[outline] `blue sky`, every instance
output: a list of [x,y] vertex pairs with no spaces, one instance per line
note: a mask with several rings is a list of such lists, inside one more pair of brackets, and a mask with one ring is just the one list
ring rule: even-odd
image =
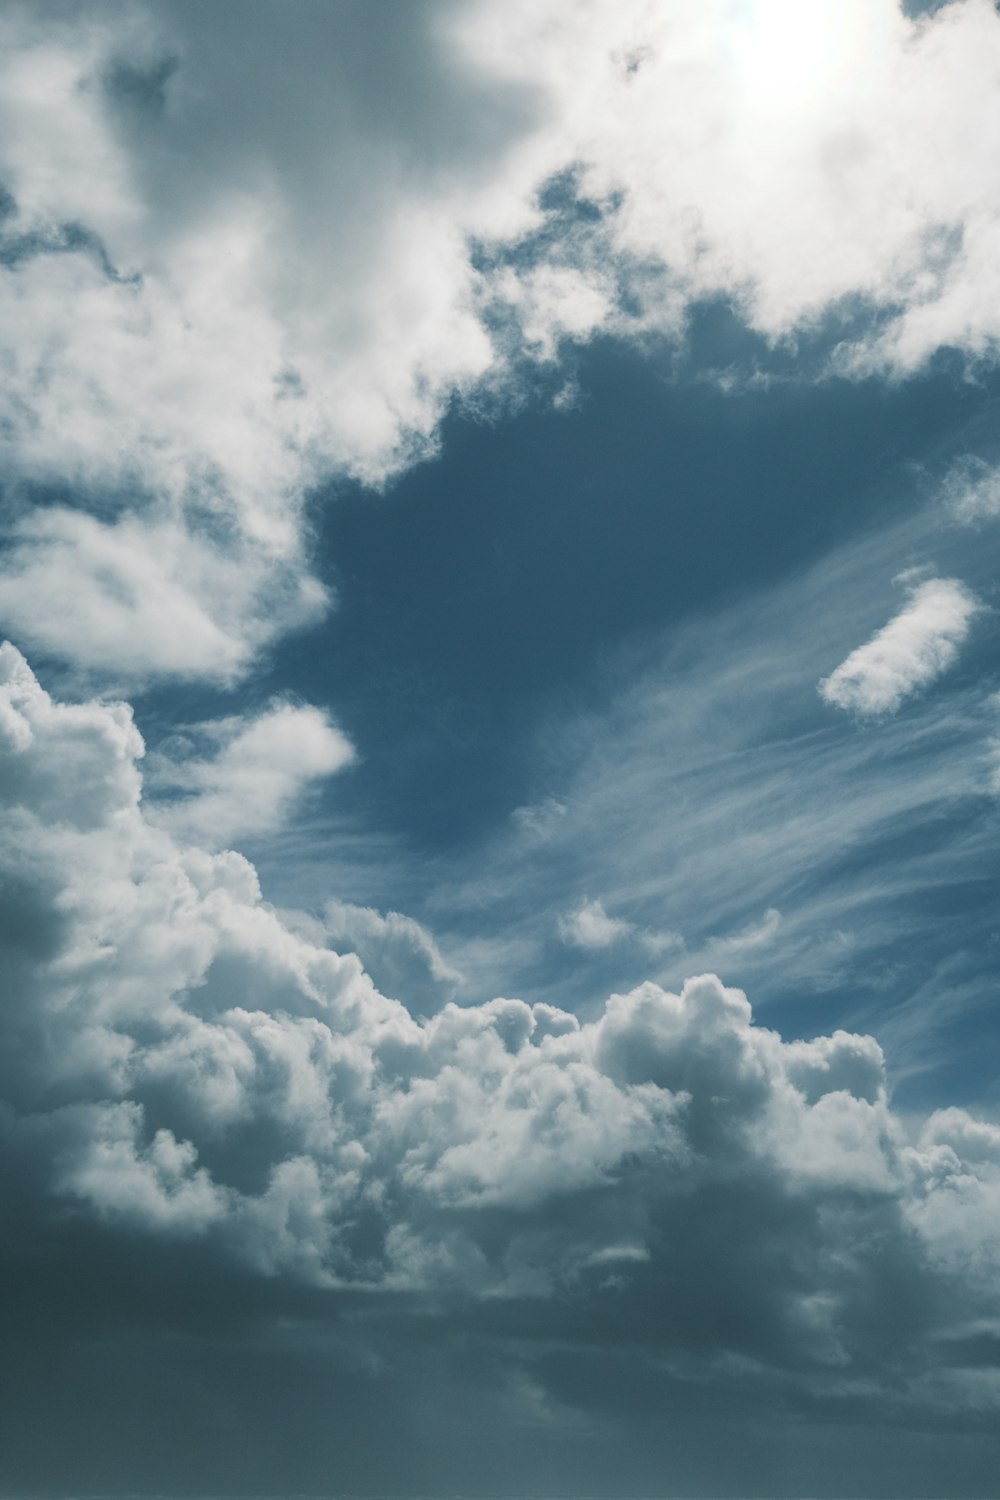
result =
[[0,4],[0,1074],[5,1435],[0,1494],[61,1495],[994,1496],[1000,1460],[1000,1031],[996,1025],[1000,700],[997,660],[1000,20],[990,0],[705,0],[705,4],[466,0],[18,5]]

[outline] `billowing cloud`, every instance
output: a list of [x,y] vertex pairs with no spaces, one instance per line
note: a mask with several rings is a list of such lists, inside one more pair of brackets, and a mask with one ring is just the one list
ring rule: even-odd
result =
[[[435,447],[440,417],[456,399],[484,408],[514,398],[570,344],[595,336],[682,339],[691,308],[721,298],[770,344],[827,330],[817,371],[910,373],[944,345],[987,360],[996,351],[1000,217],[993,166],[1000,143],[1000,22],[988,0],[960,0],[911,18],[892,0],[816,0],[806,22],[788,0],[682,5],[439,3],[394,8],[392,26],[370,27],[350,4],[307,8],[295,26],[266,2],[242,4],[237,27],[226,10],[175,3],[128,12],[96,2],[91,7],[10,7],[3,16],[0,459],[8,492],[0,619],[23,644],[126,679],[161,675],[232,680],[279,634],[315,620],[328,601],[313,573],[304,518],[310,492],[333,476],[380,484]],[[65,604],[58,616],[38,602],[55,591]]]
[[828,703],[866,716],[894,712],[908,696],[930,684],[953,664],[980,604],[957,579],[929,579],[912,588],[909,603],[867,642],[855,650],[820,685],[820,693]]
[[461,973],[447,961],[430,932],[411,917],[392,911],[383,914],[375,909],[332,899],[323,905],[323,927],[328,941],[337,948],[346,948],[360,957],[366,969],[384,992],[404,999],[410,1007],[423,1005],[428,999],[432,1010],[462,979]]
[[[890,1107],[882,1052],[873,1037],[845,1033],[789,1043],[753,1021],[745,995],[707,975],[671,994],[651,982],[609,1000],[591,1020],[513,998],[442,1008],[426,1022],[378,991],[355,955],[338,955],[282,922],[263,900],[248,862],[181,842],[144,818],[137,761],[142,744],[124,704],[53,702],[14,649],[2,648],[0,869],[11,923],[3,953],[5,991],[19,1002],[2,1013],[3,1149],[12,1181],[30,1196],[33,1235],[91,1222],[105,1234],[220,1255],[243,1278],[340,1297],[390,1294],[467,1309],[528,1302],[536,1338],[587,1339],[612,1307],[621,1339],[633,1324],[679,1380],[791,1371],[814,1394],[865,1392],[890,1374],[897,1401],[948,1404],[961,1384],[933,1352],[975,1321],[993,1318],[1000,1203],[1000,1154],[995,1127],[952,1108],[912,1129]],[[331,922],[364,926],[356,910],[331,908]],[[882,1303],[874,1288],[911,1288]]]

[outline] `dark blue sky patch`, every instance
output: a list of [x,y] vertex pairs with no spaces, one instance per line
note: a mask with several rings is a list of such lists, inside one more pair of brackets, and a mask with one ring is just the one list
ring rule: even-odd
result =
[[320,548],[341,603],[325,627],[279,649],[273,677],[313,700],[330,703],[364,756],[352,790],[366,810],[432,849],[466,842],[527,797],[531,771],[524,759],[524,732],[559,699],[592,702],[601,658],[628,638],[669,628],[806,566],[840,538],[911,502],[913,483],[906,468],[971,417],[983,394],[944,375],[897,387],[839,382],[732,395],[676,383],[609,346],[591,353],[580,363],[581,401],[571,412],[529,409],[494,427],[455,415],[445,424],[441,459],[419,467],[382,496],[356,490],[329,496],[319,517]]

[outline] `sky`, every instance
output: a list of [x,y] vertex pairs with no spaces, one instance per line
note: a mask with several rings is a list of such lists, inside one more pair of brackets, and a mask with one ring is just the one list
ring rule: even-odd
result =
[[0,1497],[393,1496],[994,1500],[1000,1490],[1000,921],[1000,624],[1000,15],[990,0],[212,0],[0,0],[0,1267]]

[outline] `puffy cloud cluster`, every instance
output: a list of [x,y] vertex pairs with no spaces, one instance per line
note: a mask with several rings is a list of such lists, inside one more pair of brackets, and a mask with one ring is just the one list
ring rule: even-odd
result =
[[427,1004],[435,1010],[442,997],[462,981],[463,975],[447,961],[430,932],[414,919],[396,911],[382,913],[372,908],[340,900],[329,900],[323,906],[323,939],[338,948],[345,947],[358,956],[384,993],[404,997],[410,1009]]
[[814,332],[834,313],[842,336],[830,367],[849,373],[914,371],[944,344],[984,359],[996,350],[1000,216],[993,165],[1000,142],[1000,23],[989,0],[958,0],[912,19],[892,0],[730,0],[621,7],[612,1],[395,5],[378,22],[354,4],[304,7],[294,22],[265,0],[212,8],[174,0],[149,12],[95,3],[7,8],[1,20],[0,197],[0,456],[8,489],[0,619],[21,643],[118,676],[238,677],[270,639],[316,619],[328,600],[311,571],[302,513],[309,490],[335,475],[380,483],[430,449],[449,403],[517,397],[526,369],[554,364],[565,344],[595,335],[681,337],[691,307],[721,297],[768,341]]
[[[253,868],[236,853],[213,854],[179,841],[144,817],[137,760],[143,747],[125,705],[53,702],[12,646],[0,653],[0,889],[3,895],[2,1137],[9,1174],[30,1195],[38,1224],[103,1224],[105,1233],[202,1246],[250,1274],[343,1296],[381,1293],[451,1299],[459,1307],[527,1297],[541,1309],[574,1308],[575,1337],[610,1314],[623,1335],[637,1321],[666,1358],[731,1367],[734,1360],[847,1384],[908,1363],[919,1387],[939,1339],[972,1324],[993,1327],[1000,1209],[1000,1133],[954,1108],[932,1116],[914,1140],[889,1105],[882,1053],[873,1038],[845,1033],[790,1043],[753,1022],[745,995],[706,975],[672,995],[651,982],[611,999],[593,1020],[513,998],[442,1008],[425,1021],[379,992],[355,955],[339,955],[289,926],[262,900]],[[355,909],[330,909],[335,927],[364,926]]]
[[894,712],[908,696],[931,683],[953,664],[980,604],[957,579],[928,579],[912,588],[910,600],[893,619],[853,652],[820,684],[820,693],[829,704],[867,716]]

